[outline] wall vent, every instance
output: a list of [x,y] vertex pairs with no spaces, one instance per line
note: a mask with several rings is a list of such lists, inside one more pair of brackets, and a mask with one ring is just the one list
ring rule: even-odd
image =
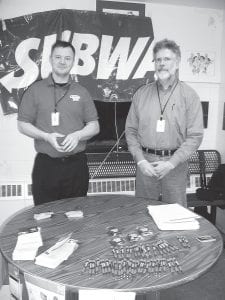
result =
[[15,182],[11,183],[0,183],[0,199],[9,199],[7,198],[14,199],[23,199],[24,197],[24,186],[23,182]]
[[[135,191],[135,177],[124,177],[120,178],[104,178],[90,179],[89,184],[88,195],[92,195],[101,193],[106,194],[125,194],[134,195]],[[31,182],[26,182],[16,181],[14,182],[0,182],[0,200],[13,199],[11,200],[22,199],[27,200],[32,199],[32,195]],[[199,175],[191,175],[188,182],[187,189],[186,188],[187,193],[194,193],[198,187],[199,188],[201,184]],[[210,179],[212,174],[207,174],[207,179],[206,177],[207,183]]]
[[134,194],[135,190],[135,178],[130,177],[128,178],[112,178],[92,179],[89,182],[89,184],[88,195],[92,195],[101,193],[108,194],[116,194],[120,193],[125,194]]
[[[201,187],[201,182],[200,175],[196,174],[189,176],[186,190],[187,193],[195,193],[196,189]],[[212,175],[213,174],[206,174],[206,183],[207,185],[209,181]]]
[[[89,185],[88,194],[91,195],[102,193],[106,194],[109,193],[111,194],[116,193],[130,194],[134,195],[135,191],[135,177],[128,177],[126,178],[104,178],[90,179]],[[200,177],[197,173],[196,175],[191,175],[189,178],[186,190],[187,193],[195,193],[196,189],[202,186],[201,185]],[[206,177],[207,184],[211,177],[211,174],[207,174]]]
[[32,197],[31,188],[31,184],[26,182],[16,181],[17,182],[12,181],[14,182],[0,182],[0,200],[5,200],[12,199],[10,200],[27,199],[31,199]]

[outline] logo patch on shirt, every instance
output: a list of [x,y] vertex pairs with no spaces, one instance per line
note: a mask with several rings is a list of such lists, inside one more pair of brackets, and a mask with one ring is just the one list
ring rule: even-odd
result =
[[76,102],[80,100],[80,96],[78,95],[70,95],[70,97],[72,100],[72,101]]

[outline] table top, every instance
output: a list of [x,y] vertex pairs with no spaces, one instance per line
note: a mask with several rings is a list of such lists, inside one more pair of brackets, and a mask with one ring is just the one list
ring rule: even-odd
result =
[[[81,289],[110,289],[122,291],[148,292],[168,288],[193,280],[208,270],[217,260],[222,252],[223,246],[221,235],[215,227],[203,217],[199,218],[200,228],[196,230],[180,231],[160,231],[148,213],[147,208],[148,204],[157,204],[157,202],[132,196],[118,195],[103,195],[99,196],[91,196],[62,200],[22,210],[8,220],[4,225],[0,234],[0,249],[6,260],[24,272],[44,279],[48,279],[76,290]],[[26,228],[40,226],[44,246],[38,249],[40,254],[55,244],[61,235],[72,231],[72,238],[79,240],[79,247],[70,257],[56,268],[51,269],[36,265],[33,261],[12,261],[12,253],[16,244],[18,232]],[[116,266],[113,272],[111,268],[89,270],[89,261],[95,264],[108,261]],[[111,244],[113,238],[108,231],[111,226],[119,229],[122,246]],[[78,209],[82,210],[85,217],[77,219],[69,219],[65,216],[65,212]],[[55,214],[49,219],[37,221],[33,218],[34,213],[46,212],[51,210]],[[199,242],[196,237],[203,235],[210,235],[215,237],[216,241],[204,243]],[[136,232],[143,226],[147,227],[153,235],[142,236]],[[137,234],[139,241],[129,241],[130,234]],[[136,270],[126,262],[130,261],[137,265]],[[130,252],[129,257],[120,250]],[[181,239],[185,239],[188,243],[183,243]],[[119,263],[125,261],[125,266]]]

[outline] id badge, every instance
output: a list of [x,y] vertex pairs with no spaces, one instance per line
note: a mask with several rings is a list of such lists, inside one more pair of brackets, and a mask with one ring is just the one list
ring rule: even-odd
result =
[[161,119],[163,120],[157,120],[157,123],[156,132],[164,132],[165,130],[165,120]]
[[54,126],[59,126],[59,112],[52,112],[51,115],[51,125]]

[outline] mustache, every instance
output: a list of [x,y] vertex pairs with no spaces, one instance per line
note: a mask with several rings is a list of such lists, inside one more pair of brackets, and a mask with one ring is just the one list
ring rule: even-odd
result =
[[168,69],[162,68],[160,68],[159,70],[158,68],[158,72],[164,71],[168,71]]

